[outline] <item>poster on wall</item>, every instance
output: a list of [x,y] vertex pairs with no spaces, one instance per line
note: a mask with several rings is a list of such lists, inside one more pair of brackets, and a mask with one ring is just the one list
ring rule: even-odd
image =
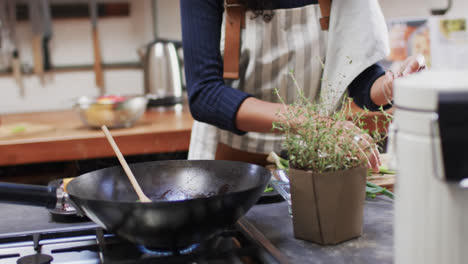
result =
[[431,17],[429,20],[429,24],[431,35],[432,65],[433,69],[444,69],[453,70],[468,69],[468,40],[467,21],[467,17],[463,18],[457,17]]
[[431,52],[430,29],[428,23],[428,19],[424,18],[404,18],[400,19],[394,19],[387,21],[387,25],[389,33],[390,54],[385,60],[381,61],[381,65],[388,70],[390,70],[396,73],[400,71],[400,67],[406,58],[413,55],[420,54],[424,56],[427,64],[430,67],[432,63]]

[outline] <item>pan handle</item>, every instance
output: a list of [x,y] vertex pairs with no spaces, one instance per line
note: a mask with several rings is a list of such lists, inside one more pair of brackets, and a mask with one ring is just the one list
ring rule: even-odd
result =
[[5,202],[21,204],[25,205],[44,206],[50,209],[56,208],[58,192],[57,194],[57,188],[53,186],[43,186],[37,185],[19,184],[0,182],[0,202]]

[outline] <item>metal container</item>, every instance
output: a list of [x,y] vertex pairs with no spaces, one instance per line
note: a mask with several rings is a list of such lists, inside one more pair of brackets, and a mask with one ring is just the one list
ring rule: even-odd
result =
[[169,106],[182,102],[182,77],[181,62],[177,50],[177,45],[181,47],[181,44],[176,42],[164,40],[157,40],[139,49],[138,52],[141,58],[144,69],[144,77],[145,93],[149,100],[148,106]]
[[98,98],[82,96],[78,99],[74,107],[77,109],[84,124],[92,128],[99,128],[103,125],[105,125],[109,128],[120,128],[132,126],[145,112],[148,101],[147,97],[139,96],[127,96],[123,97],[123,100],[117,102],[98,100]]
[[395,201],[395,263],[420,263],[431,264],[450,263],[459,264],[466,263],[468,256],[468,191],[466,187],[468,176],[468,77],[466,72],[441,72],[428,71],[397,80],[395,84],[395,117],[392,136],[389,141],[396,159],[397,179]]

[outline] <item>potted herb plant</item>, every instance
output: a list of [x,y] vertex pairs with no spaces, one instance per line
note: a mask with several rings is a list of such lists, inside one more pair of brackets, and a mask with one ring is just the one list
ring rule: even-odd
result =
[[[383,138],[377,130],[373,134],[375,141],[368,135],[365,149],[359,142],[366,133],[362,120],[365,112],[352,115],[348,106],[329,115],[322,114],[325,108],[323,104],[311,102],[300,91],[295,103],[286,107],[286,111],[279,116],[281,121],[273,123],[274,129],[280,130],[285,136],[284,146],[289,156],[289,172],[294,234],[296,238],[307,240],[320,244],[336,244],[360,236],[363,228],[363,209],[366,192],[367,160],[364,153],[376,147],[376,142]],[[347,99],[342,103],[348,103]]]

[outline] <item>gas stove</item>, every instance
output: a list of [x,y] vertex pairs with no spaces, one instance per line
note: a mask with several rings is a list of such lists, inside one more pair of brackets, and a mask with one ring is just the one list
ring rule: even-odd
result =
[[81,263],[85,264],[98,263],[114,263],[118,264],[135,263],[264,263],[275,263],[274,258],[263,248],[257,244],[236,227],[226,230],[214,238],[201,244],[192,246],[175,252],[150,249],[128,242],[112,234],[107,233],[99,227],[86,229],[52,230],[30,234],[22,234],[17,236],[0,238],[0,262],[5,264],[12,263],[36,263],[40,264],[57,263]]
[[[258,230],[245,219],[240,220],[237,224],[225,230],[211,239],[200,244],[193,245],[187,248],[172,251],[147,248],[132,243],[104,230],[92,222],[79,221],[75,223],[59,223],[49,217],[44,219],[44,213],[33,214],[39,210],[47,211],[41,208],[27,207],[32,210],[30,220],[18,219],[19,222],[27,222],[34,218],[46,220],[48,223],[39,223],[37,227],[31,226],[23,231],[15,232],[14,228],[10,231],[0,232],[0,263],[5,264],[23,263],[34,264],[59,264],[63,263],[84,264],[99,263],[106,264],[111,263],[116,264],[139,263],[281,263],[273,256],[278,253],[273,245],[268,243]],[[6,212],[13,209],[15,205],[1,205],[2,207],[7,206]],[[24,212],[24,206],[16,206]]]

